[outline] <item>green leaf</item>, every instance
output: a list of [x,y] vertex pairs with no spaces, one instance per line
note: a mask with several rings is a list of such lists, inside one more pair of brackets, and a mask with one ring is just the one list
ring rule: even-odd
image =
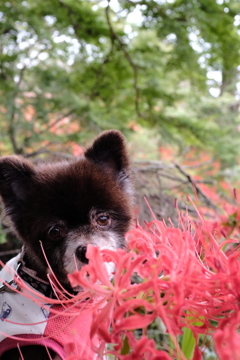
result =
[[126,336],[125,336],[123,341],[123,345],[121,351],[121,355],[125,355],[129,354],[130,350],[130,346],[128,341],[128,337]]
[[196,341],[191,330],[188,328],[183,328],[183,332],[181,348],[183,352],[187,359],[191,360],[193,356],[196,343]]

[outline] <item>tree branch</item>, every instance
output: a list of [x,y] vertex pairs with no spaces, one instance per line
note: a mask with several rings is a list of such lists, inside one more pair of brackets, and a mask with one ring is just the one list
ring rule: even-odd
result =
[[139,5],[148,5],[148,2],[143,0],[141,1],[136,1],[126,0],[126,2],[127,2],[134,6]]
[[180,165],[175,163],[175,167],[179,170],[179,172],[187,178],[189,183],[196,189],[197,195],[199,195],[205,200],[206,204],[215,210],[217,210],[217,208],[213,202],[204,194],[197,184],[198,183],[194,180],[192,178],[188,173],[186,173]]
[[23,77],[24,72],[26,68],[24,65],[23,67],[20,71],[19,75],[19,79],[17,83],[16,84],[16,88],[13,94],[12,99],[12,107],[10,115],[10,119],[9,123],[8,132],[10,140],[11,143],[13,148],[13,152],[16,154],[22,154],[23,151],[21,147],[18,147],[18,143],[17,145],[15,130],[14,121],[16,113],[15,110],[15,104],[16,98],[18,95]]
[[26,158],[28,158],[40,155],[41,154],[48,154],[61,157],[67,159],[73,159],[74,157],[75,156],[70,154],[59,152],[57,152],[45,149],[46,148],[41,148],[33,152],[22,155]]
[[105,58],[100,65],[96,75],[96,80],[92,89],[92,92],[90,96],[91,98],[97,95],[97,87],[99,83],[103,70],[103,66],[108,63],[113,52],[114,47],[114,43],[112,42],[110,51],[108,53]]
[[110,12],[110,4],[111,0],[108,0],[108,4],[105,11],[106,15],[107,22],[109,26],[110,32],[111,32],[112,42],[117,41],[120,47],[123,52],[126,59],[131,67],[133,71],[134,77],[134,81],[133,86],[135,90],[135,108],[137,115],[145,120],[146,120],[145,114],[141,113],[139,103],[140,105],[140,90],[138,84],[138,68],[136,64],[133,61],[130,55],[126,49],[124,44],[114,30],[110,18],[109,10]]

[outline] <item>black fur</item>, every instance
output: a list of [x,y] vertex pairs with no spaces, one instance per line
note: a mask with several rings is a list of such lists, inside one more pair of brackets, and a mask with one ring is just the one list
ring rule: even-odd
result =
[[[48,260],[54,272],[63,285],[69,285],[66,271],[63,260],[72,241],[76,242],[77,246],[74,250],[76,256],[82,265],[86,262],[82,250],[94,239],[98,238],[105,242],[113,238],[116,243],[116,247],[124,247],[124,235],[129,228],[132,216],[132,194],[129,163],[123,136],[120,132],[112,130],[102,133],[86,151],[83,157],[69,162],[62,162],[47,164],[41,164],[36,167],[29,161],[19,156],[8,156],[0,159],[0,194],[2,198],[6,214],[10,219],[15,233],[25,245],[27,266],[35,270],[41,278],[46,279],[47,265],[42,253],[39,241],[41,240]],[[106,222],[106,226],[98,225]],[[108,244],[112,248],[115,244]]]

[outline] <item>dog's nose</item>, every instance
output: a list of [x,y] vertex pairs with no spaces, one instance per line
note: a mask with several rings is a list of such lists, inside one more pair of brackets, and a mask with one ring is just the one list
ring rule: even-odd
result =
[[76,257],[83,263],[88,264],[89,261],[88,260],[86,257],[86,255],[87,247],[85,246],[79,246],[76,250]]

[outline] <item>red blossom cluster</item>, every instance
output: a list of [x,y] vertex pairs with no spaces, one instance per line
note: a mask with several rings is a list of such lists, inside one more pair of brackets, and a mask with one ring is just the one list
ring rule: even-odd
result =
[[[94,321],[91,329],[91,338],[97,336],[99,340],[99,347],[94,349],[101,360],[106,352],[114,354],[116,359],[127,360],[153,360],[186,359],[178,340],[185,328],[190,329],[196,341],[195,349],[191,358],[195,360],[202,359],[202,350],[198,345],[199,334],[211,335],[216,352],[221,360],[230,359],[240,359],[240,336],[237,331],[240,320],[240,261],[238,240],[229,238],[219,241],[223,225],[221,217],[218,221],[205,221],[199,212],[199,220],[194,222],[187,216],[180,215],[178,228],[167,226],[163,221],[154,220],[143,229],[138,225],[126,235],[128,247],[127,251],[121,249],[117,251],[102,250],[89,244],[87,254],[90,264],[68,276],[73,286],[80,285],[84,290],[84,296],[89,297],[93,300]],[[166,328],[166,332],[174,346],[170,348],[167,342],[160,351],[153,340],[148,338],[147,328],[157,318],[161,319]],[[115,269],[110,281],[107,263]],[[142,329],[140,339],[135,336],[135,329]],[[238,219],[238,213],[236,208],[233,215]],[[112,346],[107,348],[107,344]]]

